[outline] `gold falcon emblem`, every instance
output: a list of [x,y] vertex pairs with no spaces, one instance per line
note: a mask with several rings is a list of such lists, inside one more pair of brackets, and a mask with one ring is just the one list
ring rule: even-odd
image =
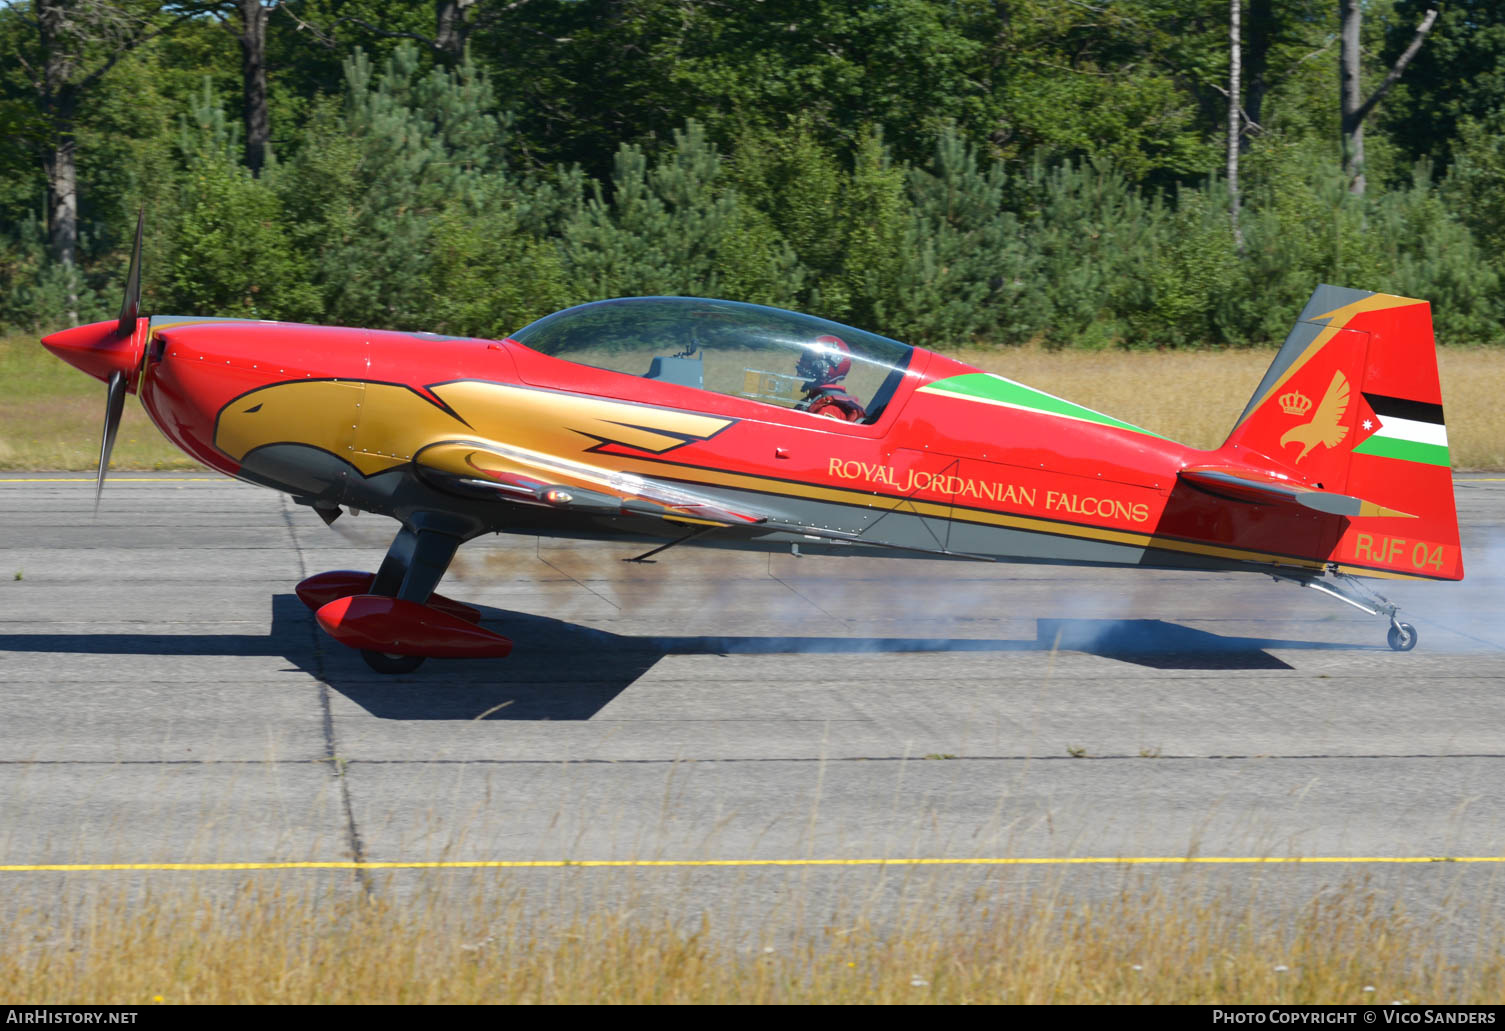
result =
[[1347,381],[1341,370],[1336,370],[1324,397],[1311,421],[1296,426],[1286,432],[1280,439],[1281,448],[1292,442],[1304,445],[1295,460],[1298,464],[1315,447],[1320,444],[1330,447],[1337,446],[1345,437],[1349,428],[1339,424],[1349,404],[1350,389]]

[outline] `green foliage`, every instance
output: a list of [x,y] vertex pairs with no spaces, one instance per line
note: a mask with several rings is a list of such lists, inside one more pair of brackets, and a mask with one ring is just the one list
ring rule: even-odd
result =
[[489,178],[500,174],[505,137],[486,78],[468,61],[453,71],[436,68],[422,73],[417,48],[406,44],[393,51],[378,74],[360,49],[346,61],[343,106],[338,113],[326,109],[314,120],[297,155],[289,161],[283,190],[300,228],[299,244],[314,258],[313,278],[322,295],[325,316],[346,325],[376,321],[399,328],[426,329],[432,295],[429,255],[435,223],[451,205],[476,205],[487,189]]
[[1408,45],[1426,10],[1439,8],[1438,19],[1381,113],[1401,149],[1413,160],[1429,157],[1439,171],[1445,170],[1452,161],[1466,121],[1481,122],[1505,109],[1505,8],[1495,0],[1453,0],[1441,5],[1421,0],[1396,0],[1395,10],[1385,27],[1382,60],[1392,63]]
[[1487,253],[1505,256],[1505,109],[1500,109],[1485,122],[1466,119],[1461,123],[1452,166],[1443,185],[1443,195],[1449,209],[1464,222]]
[[109,302],[89,286],[80,267],[51,261],[47,255],[45,226],[36,214],[28,214],[22,219],[15,236],[0,248],[0,324],[28,333],[48,332],[65,326],[60,313],[75,310],[81,323],[109,318]]
[[921,0],[855,4],[841,0],[765,0],[756,4],[726,4],[687,0],[582,0],[574,3],[514,4],[493,14],[497,30],[472,39],[473,49],[504,69],[527,69],[502,83],[517,110],[532,153],[547,162],[580,163],[595,179],[610,179],[612,157],[621,143],[638,143],[651,153],[672,143],[673,132],[691,118],[703,126],[709,139],[728,150],[745,129],[777,130],[800,119],[827,145],[852,146],[869,125],[880,125],[903,158],[920,161],[928,154],[930,134],[946,120],[957,120],[979,135],[987,133],[997,110],[985,42],[996,30],[993,4],[972,0],[944,4]]
[[828,140],[854,139],[869,125],[882,125],[891,144],[907,157],[921,158],[927,148],[927,136],[947,119],[965,119],[987,107],[988,99],[973,76],[983,45],[967,19],[975,4],[944,5],[917,0],[870,4],[801,0],[770,0],[744,16],[729,18],[705,4],[691,20],[695,38],[678,50],[673,76],[688,96],[703,98],[701,118],[717,110],[732,110],[771,124],[798,117],[819,128]]
[[206,80],[195,108],[180,126],[179,157],[184,170],[172,215],[165,228],[171,244],[164,266],[153,276],[157,302],[182,312],[209,311],[230,316],[303,320],[316,318],[320,310],[319,296],[308,282],[308,261],[295,249],[286,232],[284,208],[277,190],[278,170],[274,162],[258,180],[239,164],[240,140],[235,126],[227,121]]
[[609,199],[601,186],[563,229],[562,246],[571,274],[579,279],[586,297],[662,294],[725,295],[756,303],[792,305],[803,281],[795,254],[766,217],[740,195],[714,147],[706,139],[702,127],[692,121],[675,134],[675,147],[650,168],[645,153],[636,145],[624,145],[617,154]]
[[1015,214],[1003,209],[1007,179],[1000,162],[980,170],[976,152],[949,126],[937,139],[933,171],[915,170],[909,176],[910,217],[898,250],[899,268],[894,290],[874,307],[897,335],[927,346],[966,346],[988,341],[1022,339],[1033,329],[1019,303],[1034,276],[1035,257],[1027,250]]
[[800,116],[781,132],[768,129],[746,130],[737,142],[730,173],[739,197],[765,215],[769,226],[789,245],[805,275],[805,285],[796,303],[838,320],[849,316],[850,295],[845,276],[850,221],[846,207],[853,180],[834,150],[823,144],[810,118]]
[[1203,190],[1183,189],[1173,210],[1167,212],[1149,236],[1148,262],[1142,274],[1147,290],[1142,309],[1128,311],[1128,323],[1136,330],[1132,344],[1143,347],[1188,347],[1247,342],[1247,328],[1227,316],[1227,291],[1244,287],[1229,214],[1227,190],[1216,181]]
[[1217,112],[1205,101],[1216,93],[1206,83],[1220,80],[1227,68],[1221,19],[1196,0],[1132,0],[1109,4],[1065,4],[1049,0],[1027,0],[1009,5],[1006,13],[978,11],[977,29],[987,35],[989,66],[999,100],[991,135],[1005,156],[1026,162],[1093,159],[1110,163],[1134,180],[1157,181],[1202,173],[1216,160]]
[[1486,260],[1483,251],[1469,231],[1448,209],[1442,193],[1432,187],[1429,168],[1420,165],[1409,188],[1390,191],[1377,198],[1371,224],[1372,235],[1390,247],[1390,266],[1379,281],[1386,291],[1427,300],[1432,304],[1435,330],[1440,338],[1453,343],[1497,343],[1503,314],[1500,297],[1501,271]]
[[883,321],[882,301],[897,289],[907,220],[904,191],[905,169],[893,165],[877,130],[866,133],[858,149],[844,211],[846,226],[844,281],[845,295],[850,297],[851,321],[885,332],[890,328]]
[[[1442,339],[1499,342],[1505,334],[1505,143],[1505,14],[1482,0],[1450,2],[1411,68],[1368,125],[1370,195],[1349,197],[1336,168],[1335,9],[1321,0],[1246,2],[1245,97],[1258,121],[1242,158],[1241,249],[1235,245],[1223,172],[1227,6],[1199,0],[795,2],[731,5],[694,0],[597,0],[473,5],[468,54],[460,61],[418,41],[433,32],[432,7],[387,0],[305,0],[276,9],[268,26],[273,156],[258,179],[241,167],[239,46],[211,17],[189,18],[168,29],[174,8],[133,0],[118,9],[164,30],[93,83],[77,119],[80,263],[64,268],[47,256],[42,158],[55,136],[33,75],[43,46],[23,6],[0,6],[0,327],[34,330],[114,314],[136,206],[148,210],[144,281],[147,307],[498,336],[558,307],[614,294],[708,294],[795,307],[931,346],[1208,347],[1276,343],[1318,281],[1428,298]],[[1375,86],[1428,4],[1390,0],[1366,7],[1366,86]],[[103,39],[78,44],[87,62],[109,55]]]
[[493,179],[491,195],[484,196],[474,205],[451,205],[437,216],[431,228],[428,275],[432,306],[424,328],[447,334],[500,338],[543,315],[589,298],[571,286],[557,244],[529,234],[525,228],[528,212],[508,183]]
[[1153,254],[1166,216],[1161,205],[1138,190],[1119,171],[1106,162],[1076,163],[1067,161],[1051,168],[1038,161],[1029,167],[1019,184],[1019,204],[1029,250],[1038,258],[1037,273],[1028,296],[1034,330],[1050,346],[1103,347],[1129,338],[1125,314],[1145,307],[1147,288],[1143,275],[1147,257]]

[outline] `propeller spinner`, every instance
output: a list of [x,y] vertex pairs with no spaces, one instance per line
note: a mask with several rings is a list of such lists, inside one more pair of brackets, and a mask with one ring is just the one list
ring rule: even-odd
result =
[[139,317],[141,295],[140,270],[144,216],[144,207],[138,214],[138,221],[124,297],[118,319],[75,327],[44,337],[41,343],[69,364],[107,383],[106,409],[96,487],[96,511],[98,506],[111,454],[124,408],[125,394],[136,392],[138,371],[142,363],[145,341]]

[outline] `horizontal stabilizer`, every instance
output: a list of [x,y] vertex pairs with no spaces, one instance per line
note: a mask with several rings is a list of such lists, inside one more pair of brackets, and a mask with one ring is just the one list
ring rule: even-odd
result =
[[1201,488],[1226,497],[1257,504],[1294,504],[1323,513],[1357,518],[1370,517],[1415,518],[1412,514],[1384,507],[1357,497],[1318,489],[1280,475],[1245,469],[1233,469],[1202,466],[1183,469],[1179,474],[1179,478]]

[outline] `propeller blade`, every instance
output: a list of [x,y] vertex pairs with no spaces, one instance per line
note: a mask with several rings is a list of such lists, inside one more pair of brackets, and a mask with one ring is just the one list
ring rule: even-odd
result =
[[117,369],[111,373],[107,388],[107,402],[106,417],[103,432],[96,491],[96,514],[99,506],[109,461],[123,413],[126,390],[126,375]]
[[141,284],[140,273],[144,217],[144,204],[138,210],[138,221],[132,255],[116,334],[127,338],[134,332],[140,309],[141,295]]

